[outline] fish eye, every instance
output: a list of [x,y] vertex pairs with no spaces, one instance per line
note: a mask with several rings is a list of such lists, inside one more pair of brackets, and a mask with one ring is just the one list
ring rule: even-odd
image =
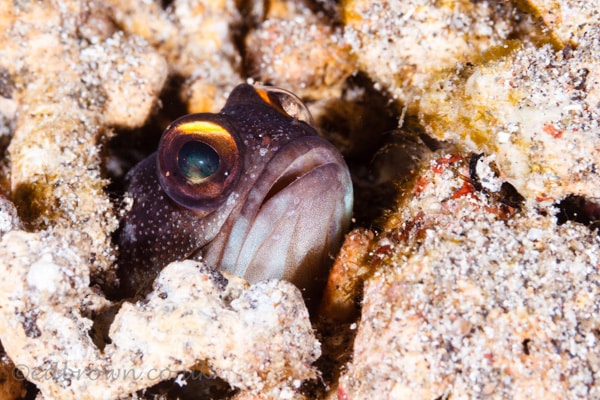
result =
[[164,192],[175,202],[181,206],[200,211],[209,211],[221,204],[231,192],[240,175],[241,167],[241,155],[240,148],[234,129],[217,115],[213,114],[192,114],[181,118],[173,122],[165,131],[160,141],[157,156],[157,169],[159,182]]
[[266,102],[292,118],[306,123],[315,129],[316,127],[314,120],[308,108],[300,98],[290,91],[276,87],[266,86],[257,86],[255,89],[261,98]]
[[178,163],[179,169],[185,178],[192,183],[199,183],[211,177],[218,171],[220,164],[220,157],[216,150],[206,143],[197,140],[193,140],[184,144],[180,149],[178,155]]

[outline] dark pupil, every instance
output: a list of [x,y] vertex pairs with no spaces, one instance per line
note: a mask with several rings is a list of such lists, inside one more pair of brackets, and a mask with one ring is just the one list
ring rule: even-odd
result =
[[178,165],[182,174],[190,181],[194,183],[201,181],[216,173],[219,168],[220,160],[219,156],[215,150],[210,146],[202,142],[196,141],[190,141],[183,145],[179,152]]

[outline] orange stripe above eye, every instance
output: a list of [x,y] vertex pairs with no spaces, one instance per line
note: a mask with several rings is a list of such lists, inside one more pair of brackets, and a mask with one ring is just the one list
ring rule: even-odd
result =
[[261,98],[263,101],[271,106],[278,108],[280,108],[275,106],[269,97],[268,93],[264,90],[262,89],[254,88],[256,92]]
[[204,121],[195,121],[191,122],[186,122],[176,127],[181,132],[187,134],[201,133],[210,134],[217,134],[230,136],[230,133],[226,129],[219,125],[212,122]]

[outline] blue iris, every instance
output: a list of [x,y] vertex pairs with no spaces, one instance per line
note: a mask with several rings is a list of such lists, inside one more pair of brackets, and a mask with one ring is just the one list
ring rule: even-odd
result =
[[213,175],[218,171],[220,163],[220,158],[218,154],[212,147],[205,143],[198,141],[190,141],[183,145],[179,151],[178,164],[181,172],[187,180],[193,183],[199,182]]

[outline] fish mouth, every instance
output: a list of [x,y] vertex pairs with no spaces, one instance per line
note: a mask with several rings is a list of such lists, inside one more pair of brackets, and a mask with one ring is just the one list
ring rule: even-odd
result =
[[336,148],[320,137],[312,136],[297,139],[283,146],[267,164],[249,192],[240,212],[230,215],[231,228],[220,249],[210,248],[207,255],[221,253],[217,262],[221,270],[243,277],[252,283],[267,279],[285,279],[304,289],[311,287],[315,279],[324,280],[332,255],[337,251],[350,222],[353,198],[352,185],[347,166]]
[[327,168],[332,165],[338,167],[344,162],[339,155],[330,151],[329,146],[324,146],[323,143],[312,143],[314,140],[298,140],[292,144],[290,148],[284,148],[267,166],[259,181],[268,183],[264,186],[270,186],[267,193],[263,196],[264,187],[258,186],[253,190],[253,194],[258,198],[263,197],[258,210],[260,210],[273,199],[286,190],[291,190],[290,187],[299,180],[311,173],[315,173],[319,168]]

